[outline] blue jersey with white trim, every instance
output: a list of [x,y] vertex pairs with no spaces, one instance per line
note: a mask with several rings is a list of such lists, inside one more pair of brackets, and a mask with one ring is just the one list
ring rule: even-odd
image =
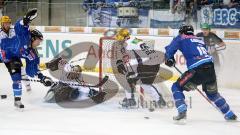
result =
[[165,47],[166,52],[165,55],[166,59],[169,59],[173,57],[177,50],[180,50],[184,56],[186,60],[188,69],[191,69],[196,67],[204,63],[210,62],[214,61],[213,60],[212,56],[208,55],[206,48],[206,46],[203,41],[202,38],[199,38],[195,36],[190,35],[186,35],[182,34],[184,35],[180,35],[173,39],[173,40],[169,45]]
[[16,57],[16,58],[20,58],[22,54],[22,51],[24,51],[24,49],[27,49],[29,44],[30,44],[31,34],[30,36],[29,26],[24,26],[22,22],[22,20],[18,20],[15,25],[14,28],[10,28],[9,32],[7,33],[2,30],[0,30],[0,52],[1,58],[4,62],[8,62],[9,61],[13,58]]

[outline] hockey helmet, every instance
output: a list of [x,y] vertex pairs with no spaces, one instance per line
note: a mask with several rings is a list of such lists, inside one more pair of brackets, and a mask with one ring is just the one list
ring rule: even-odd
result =
[[1,19],[1,23],[11,23],[11,20],[9,16],[2,16]]
[[43,40],[43,36],[41,32],[39,30],[35,29],[33,30],[31,30],[31,37],[32,41],[38,38],[38,39]]
[[82,69],[80,65],[74,65],[72,69],[75,73],[76,72],[81,73],[82,71]]
[[194,35],[194,30],[192,25],[188,25],[184,24],[185,25],[180,26],[179,30],[179,34],[192,35]]
[[209,29],[210,31],[211,27],[208,23],[204,23],[200,25],[201,29]]
[[116,36],[116,40],[121,41],[125,39],[130,37],[130,32],[127,28],[123,28],[119,30],[118,29]]

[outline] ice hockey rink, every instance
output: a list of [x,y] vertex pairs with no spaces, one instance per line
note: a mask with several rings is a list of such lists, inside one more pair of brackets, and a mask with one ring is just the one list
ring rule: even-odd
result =
[[[23,102],[25,106],[25,110],[21,112],[13,107],[13,100],[10,77],[2,69],[1,74],[1,78],[5,80],[1,84],[1,93],[7,94],[9,98],[0,100],[0,129],[1,135],[82,135],[131,135],[135,134],[140,135],[157,135],[161,134],[166,135],[193,135],[191,134],[200,135],[212,135],[216,134],[221,135],[236,135],[240,133],[240,122],[226,122],[221,114],[212,106],[196,91],[186,93],[186,99],[192,98],[192,108],[189,107],[187,123],[184,125],[175,124],[172,118],[177,113],[175,108],[158,108],[153,112],[149,112],[147,108],[129,109],[128,110],[120,108],[119,103],[123,97],[118,94],[109,100],[101,104],[86,108],[79,108],[71,109],[63,108],[55,104],[51,104],[43,102],[43,99],[48,89],[42,85],[37,83],[32,83],[32,92],[27,92],[23,88]],[[221,93],[238,116],[240,112],[240,93],[238,89],[219,88]]]

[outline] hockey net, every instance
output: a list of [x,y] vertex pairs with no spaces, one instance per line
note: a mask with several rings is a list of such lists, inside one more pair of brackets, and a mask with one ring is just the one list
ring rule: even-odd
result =
[[[116,47],[118,46],[113,46],[113,44],[117,41],[112,37],[102,37],[101,39],[100,37],[99,46],[99,76],[100,80],[101,80],[104,74],[112,74],[114,69],[113,68],[111,64],[112,60],[120,59],[122,58],[118,58],[116,50],[117,50]],[[154,45],[155,41],[153,40],[148,40],[144,39],[143,42],[145,42],[150,48],[154,48]]]
[[[120,50],[115,47],[119,47],[115,44],[115,45],[113,44],[117,41],[114,38],[110,37],[101,37],[99,43],[99,79],[100,81],[103,77],[103,76],[107,75],[114,81],[119,84],[115,78],[114,76],[118,74],[113,75],[115,74],[113,73],[117,73],[116,69],[113,68],[116,66],[112,66],[114,65],[116,60],[122,58],[118,58],[118,56],[116,50]],[[171,93],[164,83],[162,82],[160,83],[155,83],[154,85],[157,89],[161,91],[162,95],[164,96],[166,100],[171,100],[172,98]],[[154,49],[155,40],[154,42],[154,40],[144,39],[143,38],[143,42],[145,42],[150,48]],[[137,86],[137,91],[139,95],[141,94],[145,94],[142,91],[141,87]],[[124,90],[122,89],[118,92],[123,93],[124,93]],[[159,76],[157,76],[157,78],[155,80],[159,79]],[[119,87],[121,88],[120,84]]]

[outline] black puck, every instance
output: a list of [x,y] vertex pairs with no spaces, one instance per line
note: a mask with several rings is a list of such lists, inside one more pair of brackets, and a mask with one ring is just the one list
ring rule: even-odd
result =
[[147,119],[151,119],[149,117],[146,116],[143,118]]
[[1,95],[1,99],[6,99],[7,97],[7,95]]

